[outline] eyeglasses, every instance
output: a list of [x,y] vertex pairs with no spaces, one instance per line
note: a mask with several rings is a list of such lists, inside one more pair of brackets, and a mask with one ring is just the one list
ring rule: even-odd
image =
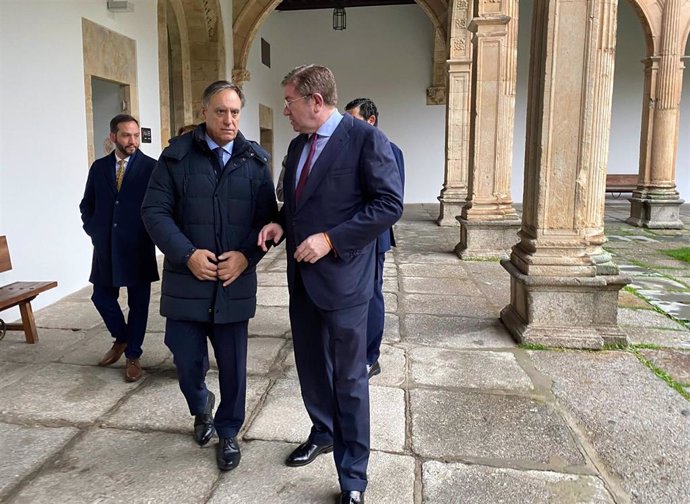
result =
[[288,109],[291,109],[291,105],[296,102],[303,99],[308,98],[312,96],[311,94],[307,94],[309,95],[304,95],[294,99],[290,100],[285,99],[284,102],[284,107]]

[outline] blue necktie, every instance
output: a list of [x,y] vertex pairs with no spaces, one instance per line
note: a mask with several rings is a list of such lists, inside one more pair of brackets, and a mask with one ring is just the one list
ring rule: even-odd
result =
[[220,168],[218,172],[216,173],[220,174],[224,168],[223,155],[224,150],[222,147],[218,147],[214,149],[217,158],[218,164]]

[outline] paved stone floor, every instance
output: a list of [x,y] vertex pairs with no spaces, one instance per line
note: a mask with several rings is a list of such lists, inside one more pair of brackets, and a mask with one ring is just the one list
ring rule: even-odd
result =
[[[661,253],[690,243],[688,231],[644,231],[625,225],[627,201],[607,208],[608,249],[636,281],[621,294],[620,322],[633,344],[628,348],[597,352],[532,350],[515,345],[497,318],[500,309],[509,302],[509,276],[496,262],[463,262],[451,253],[459,238],[458,230],[436,227],[437,205],[410,205],[397,227],[398,247],[386,261],[384,286],[388,312],[380,375],[371,380],[372,443],[367,500],[369,504],[456,503],[689,503],[690,491],[690,336],[683,307],[690,296],[690,266]],[[36,313],[41,338],[38,345],[25,345],[20,333],[9,333],[0,345],[0,502],[23,503],[139,502],[144,503],[332,503],[338,490],[332,457],[324,456],[305,468],[286,468],[282,459],[308,434],[309,422],[300,400],[290,340],[284,249],[269,253],[259,266],[259,311],[250,326],[247,420],[242,432],[243,461],[237,470],[222,475],[215,466],[213,445],[199,449],[191,438],[191,421],[176,382],[173,362],[163,342],[164,321],[157,312],[158,283],[155,287],[143,361],[146,377],[135,385],[123,382],[122,362],[104,370],[94,365],[111,342],[89,299],[90,289],[84,289]],[[207,377],[211,390],[218,390],[216,370]]]

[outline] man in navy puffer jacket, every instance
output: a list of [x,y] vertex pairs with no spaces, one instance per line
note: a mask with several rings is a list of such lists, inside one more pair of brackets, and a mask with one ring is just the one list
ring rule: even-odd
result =
[[[181,389],[194,418],[194,438],[199,445],[206,445],[216,431],[220,439],[215,454],[220,470],[229,470],[238,466],[241,455],[236,436],[243,423],[245,413],[248,319],[255,315],[257,282],[255,267],[264,254],[256,244],[259,230],[275,216],[277,208],[267,154],[257,143],[247,140],[239,131],[239,121],[244,99],[241,89],[226,81],[217,81],[206,89],[202,97],[204,122],[191,132],[175,138],[163,152],[152,175],[142,208],[143,221],[152,239],[165,255],[161,300],[161,314],[167,318],[165,342],[173,354]],[[211,341],[218,366],[221,400],[214,419],[212,415],[216,397],[206,388],[205,377],[208,367],[207,337]]]

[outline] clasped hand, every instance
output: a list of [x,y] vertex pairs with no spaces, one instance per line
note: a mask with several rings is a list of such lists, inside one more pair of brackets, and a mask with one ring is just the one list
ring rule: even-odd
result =
[[190,257],[187,263],[187,266],[197,279],[204,281],[214,281],[219,280],[223,281],[223,287],[226,287],[239,277],[243,271],[247,268],[248,262],[243,253],[236,251],[225,252],[216,257],[214,253],[205,249],[197,249]]

